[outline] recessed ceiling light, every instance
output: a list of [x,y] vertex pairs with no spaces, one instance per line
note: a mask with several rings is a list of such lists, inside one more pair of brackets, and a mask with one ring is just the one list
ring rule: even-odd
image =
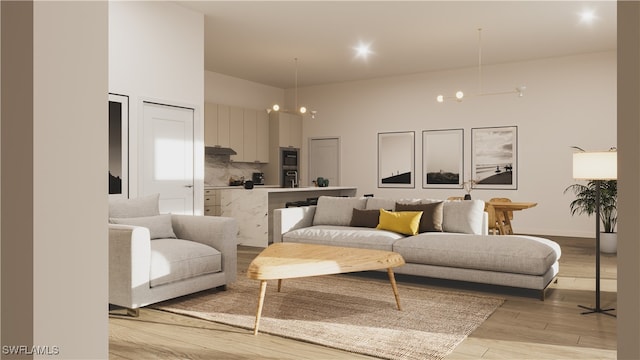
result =
[[370,44],[367,44],[361,43],[356,47],[354,48],[356,52],[356,57],[366,59],[372,52],[370,48]]
[[594,22],[597,18],[597,17],[594,10],[590,9],[584,9],[580,14],[580,22],[583,23],[590,24]]

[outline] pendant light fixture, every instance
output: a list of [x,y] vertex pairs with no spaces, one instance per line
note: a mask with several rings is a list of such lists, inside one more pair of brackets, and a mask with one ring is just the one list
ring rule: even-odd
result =
[[[295,82],[294,95],[295,113],[305,116],[307,113],[311,114],[311,118],[314,119],[318,111],[313,110],[309,110],[303,105],[298,107],[298,57],[294,58],[295,66]],[[268,114],[272,111],[280,111],[280,107],[278,104],[274,104],[271,108],[266,110]],[[287,112],[287,109],[281,111]]]
[[[526,86],[521,85],[512,90],[496,92],[487,93],[483,92],[482,75],[482,28],[478,28],[478,93],[469,96],[485,96],[496,95],[511,94],[515,93],[519,97],[523,97]],[[465,96],[464,92],[462,90],[458,90],[454,96],[449,96],[449,97],[439,94],[436,98],[436,102],[443,103],[447,99],[452,99],[458,102],[461,102]]]

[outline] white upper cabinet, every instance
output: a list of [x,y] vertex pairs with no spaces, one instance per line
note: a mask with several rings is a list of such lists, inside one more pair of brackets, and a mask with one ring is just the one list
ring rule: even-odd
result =
[[257,111],[250,109],[244,109],[244,115],[243,119],[244,127],[244,160],[247,162],[257,162]]
[[229,106],[221,105],[210,103],[205,103],[205,138],[204,136],[205,146],[229,147],[229,126],[230,122],[229,113]]
[[256,161],[263,163],[269,163],[269,119],[267,111],[258,111],[256,121],[256,144],[257,152]]
[[229,147],[237,152],[237,155],[231,155],[231,160],[239,162],[245,162],[244,145],[244,109],[237,107],[230,107],[230,142]]
[[266,112],[252,109],[209,103],[205,103],[205,146],[227,147],[236,151],[237,155],[232,155],[230,159],[235,162],[246,162],[269,163],[269,118]]
[[279,112],[277,113],[272,112],[273,116],[278,133],[278,141],[279,147],[298,148],[299,150],[302,146],[302,117],[298,115]]

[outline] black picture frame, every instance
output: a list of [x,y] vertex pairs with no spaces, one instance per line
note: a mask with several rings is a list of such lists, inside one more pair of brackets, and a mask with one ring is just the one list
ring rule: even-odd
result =
[[129,194],[129,97],[124,95],[109,93],[109,117],[108,121],[109,141],[109,151],[108,172],[109,180],[108,191],[109,197],[120,198],[128,198]]
[[404,132],[388,132],[378,133],[378,188],[415,188],[415,131],[406,131]]
[[464,179],[464,129],[441,129],[439,130],[423,130],[422,135],[422,188],[454,188],[458,189],[463,187]]
[[518,170],[518,126],[504,126],[502,127],[493,127],[471,128],[471,145],[472,149],[471,170],[471,177],[474,181],[473,188],[478,189],[492,189],[517,190]]

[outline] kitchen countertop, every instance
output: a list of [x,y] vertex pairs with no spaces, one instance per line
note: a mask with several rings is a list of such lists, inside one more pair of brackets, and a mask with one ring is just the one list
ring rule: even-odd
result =
[[[311,187],[284,188],[274,185],[257,185],[251,190],[264,190],[267,192],[296,192],[315,191],[338,190],[355,190],[356,187],[335,186],[321,187]],[[242,186],[205,186],[205,189],[216,190],[239,190],[248,191]]]
[[[211,189],[215,190],[220,189],[244,189],[244,185],[236,186],[231,186],[227,185],[223,186],[205,185],[204,188],[207,189]],[[254,185],[254,188],[280,188],[279,186],[275,185]]]

